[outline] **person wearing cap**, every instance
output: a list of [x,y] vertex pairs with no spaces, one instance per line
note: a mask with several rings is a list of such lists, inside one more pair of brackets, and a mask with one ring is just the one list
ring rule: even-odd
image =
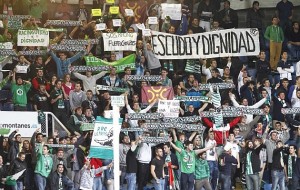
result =
[[230,144],[226,144],[224,148],[224,152],[220,155],[219,159],[220,171],[220,175],[221,189],[224,190],[230,190],[232,189],[231,184],[231,180],[232,164],[238,164],[238,163],[237,159],[233,156],[231,154],[231,148],[232,148]]
[[8,138],[8,143],[10,148],[8,152],[8,161],[9,159],[12,163],[16,157],[17,159],[18,152],[19,154],[21,147],[20,149],[22,142],[21,135],[19,132],[18,134],[19,130],[20,129],[17,129],[11,133]]
[[54,172],[53,171],[49,177],[50,181],[50,190],[59,190],[61,189],[66,190],[73,190],[74,186],[74,183],[65,175],[64,171],[65,169],[63,164],[57,164],[56,169]]
[[19,75],[16,79],[16,72],[14,71],[12,79],[12,84],[11,89],[13,96],[12,100],[13,98],[14,110],[17,111],[27,111],[27,106],[26,108],[28,101],[27,96],[27,92],[29,91],[31,86],[31,82],[23,80],[22,79]]

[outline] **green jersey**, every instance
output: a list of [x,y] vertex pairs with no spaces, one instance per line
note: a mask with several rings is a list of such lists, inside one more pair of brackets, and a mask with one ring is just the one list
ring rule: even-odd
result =
[[12,82],[11,90],[13,95],[13,103],[16,105],[22,106],[26,106],[27,104],[27,93],[29,90],[31,86],[31,84],[29,83],[24,84],[20,85],[17,85],[16,82]]
[[[176,146],[181,149],[184,149],[184,146],[182,142],[177,140],[175,143]],[[180,160],[180,155],[176,150],[176,155],[179,162]]]
[[185,151],[187,150],[181,149],[180,158],[179,157],[181,169],[182,174],[183,173],[190,174],[195,172],[195,165],[196,159],[196,155],[194,150],[189,152]]

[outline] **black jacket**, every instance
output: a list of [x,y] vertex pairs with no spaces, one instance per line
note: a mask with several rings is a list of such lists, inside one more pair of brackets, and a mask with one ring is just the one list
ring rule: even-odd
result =
[[13,139],[16,133],[17,135],[17,132],[15,131],[11,133],[8,138],[8,142],[10,146],[10,148],[8,154],[8,160],[11,162],[16,158],[19,151],[19,146],[20,142],[16,141],[13,141]]
[[250,152],[252,152],[250,160],[252,167],[252,169],[254,174],[260,172],[261,168],[260,167],[260,163],[261,163],[259,155],[262,148],[262,144],[261,146],[255,149],[251,149],[247,148],[246,151],[246,159],[245,170],[246,172],[247,164],[248,164],[247,161],[247,154]]
[[55,171],[56,172],[52,172],[49,178],[50,180],[50,190],[57,190],[59,189],[59,185],[60,179],[61,177],[61,181],[63,188],[63,190],[73,190],[74,183],[66,176],[64,175],[60,175]]
[[[27,165],[25,161],[26,160],[22,161],[18,158],[16,158],[13,162],[10,169],[9,175],[13,175],[25,169],[27,169]],[[25,176],[25,171],[20,178],[19,179],[19,180],[23,180]]]

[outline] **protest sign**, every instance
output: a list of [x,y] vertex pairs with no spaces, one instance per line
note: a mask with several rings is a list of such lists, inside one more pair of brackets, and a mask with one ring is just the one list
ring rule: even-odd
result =
[[113,25],[114,27],[118,27],[121,26],[122,22],[121,23],[121,19],[113,19],[112,22],[113,20]]
[[81,26],[82,24],[82,22],[81,21],[65,20],[47,20],[45,24],[45,26],[66,26],[64,27],[71,26]]
[[124,70],[126,67],[130,67],[133,70],[135,70],[135,54],[132,54],[116,61],[112,62],[105,61],[96,57],[92,56],[85,56],[84,58],[87,65],[88,66],[112,66],[116,67],[116,71],[117,73],[124,72]]
[[[113,159],[113,127],[118,127],[113,125],[113,120],[100,117],[100,119],[97,118],[97,123],[96,121],[95,126],[91,143],[89,157],[94,158],[109,159]],[[120,119],[118,128],[119,127],[121,126],[122,119]]]
[[132,9],[125,9],[125,12],[126,16],[134,16],[134,13]]
[[102,16],[101,9],[92,9],[92,16]]
[[217,57],[240,56],[254,56],[258,55],[260,50],[259,37],[259,33],[257,29],[232,29],[224,30],[202,33],[187,35],[182,36],[169,34],[155,31],[152,31],[152,41],[153,49],[158,59],[188,59],[211,58]]
[[98,23],[100,24],[96,24],[96,30],[105,30],[106,28],[106,24],[104,23]]
[[135,33],[103,33],[104,51],[136,51],[136,44],[137,34]]
[[174,118],[179,116],[179,109],[180,103],[179,105],[179,100],[159,100],[158,105],[158,111],[156,112],[161,113],[163,113],[165,117],[172,117]]
[[26,66],[16,65],[16,73],[27,73],[28,67],[30,66]]
[[114,4],[115,1],[113,0],[106,0],[106,3],[113,4]]
[[109,12],[112,14],[119,14],[119,7],[117,6],[112,6],[109,8]]
[[151,36],[151,30],[149,29],[143,29],[142,31],[142,35],[145,36]]
[[162,14],[161,19],[165,19],[167,17],[165,16],[169,16],[172,20],[181,20],[182,13],[181,12],[181,4],[172,4],[162,3],[161,6],[162,10]]
[[158,18],[156,17],[148,17],[148,24],[158,24]]
[[49,44],[49,33],[48,31],[40,30],[18,30],[18,40],[17,45],[20,46],[42,46],[47,47]]

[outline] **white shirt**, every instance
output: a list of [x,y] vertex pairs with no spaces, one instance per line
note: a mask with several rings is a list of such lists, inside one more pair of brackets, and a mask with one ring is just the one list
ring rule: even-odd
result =
[[[207,161],[216,161],[216,149],[214,146],[214,148],[207,150],[206,153],[207,157],[206,158]],[[210,147],[217,144],[215,140],[208,139],[208,141],[205,141],[205,147]]]

